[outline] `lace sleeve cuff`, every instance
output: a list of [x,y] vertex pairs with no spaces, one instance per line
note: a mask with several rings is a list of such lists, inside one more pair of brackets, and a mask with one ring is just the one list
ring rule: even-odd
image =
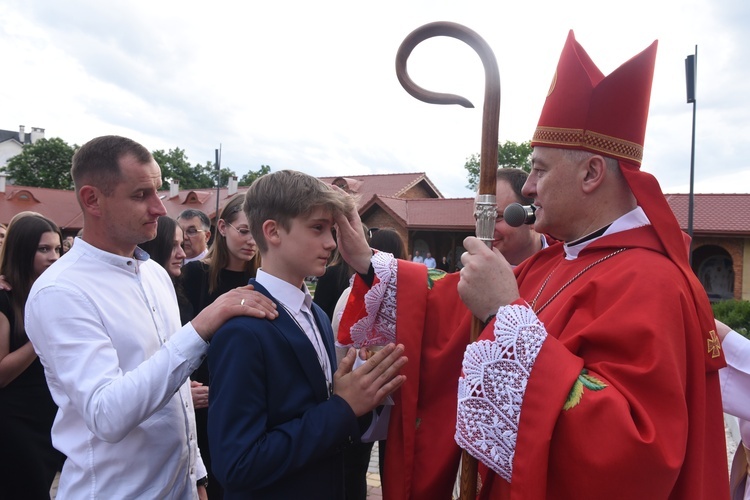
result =
[[455,437],[457,444],[509,482],[511,478],[518,427],[527,382],[536,359],[547,336],[546,330],[532,310],[525,305],[511,305],[500,308],[497,314],[494,329],[494,340],[482,340],[469,345],[466,350],[463,362],[463,376],[459,379],[457,420]]
[[355,348],[380,345],[385,345],[396,341],[396,287],[398,271],[398,260],[391,254],[384,252],[378,252],[373,255],[371,262],[376,276],[375,283],[365,295],[364,300],[367,314],[353,324],[350,330],[351,339]]

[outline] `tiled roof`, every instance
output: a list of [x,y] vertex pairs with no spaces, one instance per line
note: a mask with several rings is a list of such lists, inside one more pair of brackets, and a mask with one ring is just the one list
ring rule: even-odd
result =
[[433,192],[435,197],[440,198],[444,197],[424,173],[396,173],[394,174],[380,174],[356,176],[320,177],[325,183],[340,185],[345,183],[351,192],[357,196],[360,208],[369,203],[375,195],[393,197],[398,197],[414,186],[422,182],[427,190]]
[[[0,143],[4,142],[8,140],[14,140],[19,142],[19,131],[0,130]],[[24,133],[24,143],[29,144],[31,141],[31,133]]]
[[[169,192],[164,192],[162,200],[168,214],[175,219],[183,210],[190,208],[202,210],[213,220],[216,215],[216,207],[217,193],[216,189],[197,189],[193,190],[181,190],[177,197],[169,198]],[[219,189],[219,212],[231,197],[229,196],[227,187]],[[246,187],[240,187],[237,192],[244,195],[248,188]]]
[[377,205],[384,209],[401,220],[408,229],[417,230],[453,230],[470,231],[475,227],[474,210],[474,198],[430,199],[406,199],[376,196],[368,205],[362,208],[362,213]]
[[13,216],[22,211],[32,211],[40,213],[54,221],[62,228],[80,229],[80,222],[74,225],[74,221],[79,217],[81,211],[76,199],[74,191],[12,185],[6,185],[5,193],[0,193],[0,221],[7,224]]
[[[693,230],[695,234],[721,234],[750,235],[750,194],[694,194]],[[667,194],[666,198],[682,229],[687,231],[688,222],[689,194]]]

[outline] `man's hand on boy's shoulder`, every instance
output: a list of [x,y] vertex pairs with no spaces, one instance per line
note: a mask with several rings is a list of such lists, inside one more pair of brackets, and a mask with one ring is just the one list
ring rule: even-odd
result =
[[358,417],[363,415],[379,405],[389,395],[399,388],[406,381],[406,376],[398,374],[408,360],[404,355],[404,345],[389,344],[367,360],[364,364],[352,371],[356,355],[354,349],[350,349],[346,356],[341,362],[338,369],[334,375],[334,393],[346,401]]
[[240,316],[274,319],[278,316],[275,303],[268,297],[254,290],[251,284],[247,286],[236,288],[220,296],[196,316],[191,322],[192,326],[203,339],[208,341],[219,328],[228,320],[233,317]]
[[334,219],[336,226],[336,234],[338,249],[343,259],[356,271],[361,274],[366,274],[369,270],[372,251],[369,246],[366,239],[360,218],[355,206],[352,211],[346,214],[337,214]]

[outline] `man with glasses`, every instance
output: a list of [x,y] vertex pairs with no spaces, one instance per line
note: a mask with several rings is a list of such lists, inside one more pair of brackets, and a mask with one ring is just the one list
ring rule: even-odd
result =
[[178,216],[177,220],[183,231],[184,235],[184,249],[186,256],[184,264],[193,261],[201,260],[206,257],[208,250],[208,245],[211,235],[211,227],[210,220],[205,212],[195,209],[186,209]]

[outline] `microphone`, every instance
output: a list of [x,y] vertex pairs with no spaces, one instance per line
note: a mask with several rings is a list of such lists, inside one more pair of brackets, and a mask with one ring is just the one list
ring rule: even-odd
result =
[[505,208],[503,215],[505,222],[512,227],[519,227],[525,224],[532,224],[536,221],[535,214],[536,207],[533,205],[524,206],[519,203],[512,203]]

